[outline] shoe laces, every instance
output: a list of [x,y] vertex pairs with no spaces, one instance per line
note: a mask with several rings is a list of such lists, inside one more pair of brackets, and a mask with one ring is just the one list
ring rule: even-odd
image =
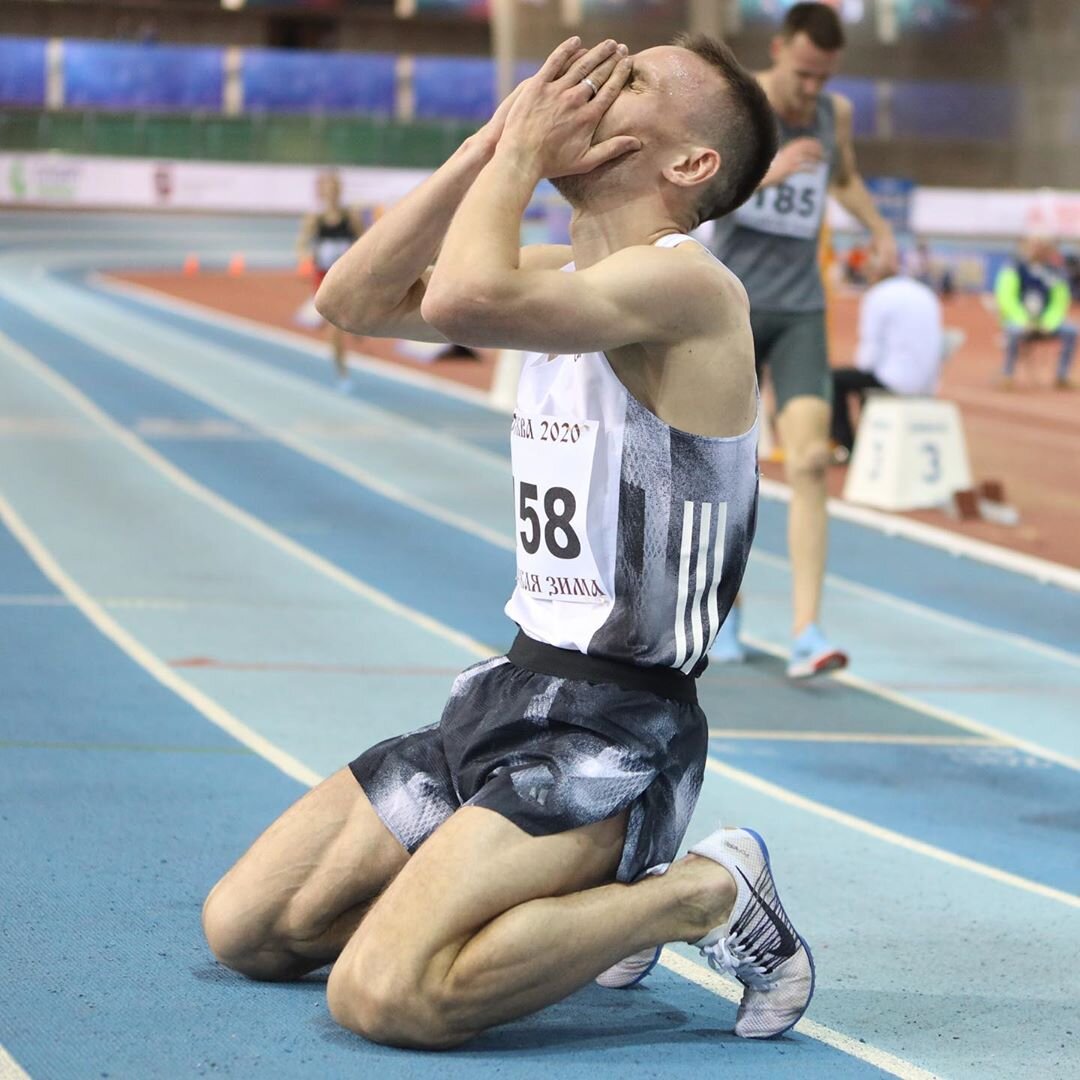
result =
[[701,952],[713,968],[730,974],[747,986],[763,991],[771,990],[775,982],[775,974],[769,970],[761,956],[753,952],[749,944],[741,941],[736,934],[730,934],[710,946],[702,947]]

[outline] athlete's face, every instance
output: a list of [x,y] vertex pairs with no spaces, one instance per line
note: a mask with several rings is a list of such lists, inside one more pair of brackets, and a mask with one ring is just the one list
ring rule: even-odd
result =
[[557,179],[554,184],[573,204],[598,181],[616,177],[625,184],[631,177],[646,183],[656,180],[673,153],[700,140],[697,132],[701,125],[695,122],[695,113],[715,100],[720,78],[705,61],[688,50],[674,46],[660,46],[632,55],[632,74],[619,95],[600,121],[593,142],[598,143],[617,135],[631,134],[641,141],[641,150],[584,175]]
[[772,74],[773,84],[781,99],[777,104],[783,109],[807,113],[814,108],[827,83],[836,74],[841,58],[841,50],[826,51],[817,47],[806,34],[800,32],[789,39],[779,36],[773,39],[771,50],[773,62]]
[[320,178],[318,186],[319,195],[325,206],[332,208],[336,208],[340,200],[341,194],[341,184],[339,178],[333,175],[327,175]]

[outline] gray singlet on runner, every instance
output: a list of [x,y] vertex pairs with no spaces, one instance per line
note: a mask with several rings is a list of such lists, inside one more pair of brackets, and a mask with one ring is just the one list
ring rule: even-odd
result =
[[732,214],[718,220],[712,248],[719,258],[737,275],[746,288],[753,310],[793,313],[821,311],[825,307],[824,291],[818,267],[818,242],[825,209],[828,183],[837,159],[835,112],[833,98],[827,92],[820,96],[813,121],[806,127],[792,127],[778,117],[780,147],[798,138],[811,137],[820,141],[824,149],[824,164],[812,172],[796,173],[781,184],[760,189],[749,201]]

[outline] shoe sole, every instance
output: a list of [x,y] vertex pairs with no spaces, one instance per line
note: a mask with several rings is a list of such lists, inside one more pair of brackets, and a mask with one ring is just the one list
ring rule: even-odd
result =
[[789,664],[787,671],[788,678],[796,680],[807,679],[845,668],[849,662],[846,654],[839,650],[834,650],[815,657],[809,661],[798,664]]
[[629,989],[639,984],[648,976],[658,963],[662,952],[662,946],[658,946],[652,960],[646,968],[632,981],[618,988],[619,989]]
[[[816,970],[811,950],[802,936],[796,930],[796,936],[805,952],[811,969],[811,984],[806,1003],[799,1015],[794,1021],[786,1027],[764,1038],[775,1038],[784,1034],[796,1025],[803,1017],[808,1008],[814,994],[816,983]],[[771,876],[772,875],[771,860],[767,846],[763,838],[754,830],[745,827],[745,832],[752,836],[760,846]]]

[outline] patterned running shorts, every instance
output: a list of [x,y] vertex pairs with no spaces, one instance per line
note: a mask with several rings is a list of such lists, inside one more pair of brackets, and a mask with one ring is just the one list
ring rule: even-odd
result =
[[681,843],[702,786],[708,736],[706,719],[698,704],[667,699],[649,691],[535,673],[511,662],[506,656],[475,664],[457,677],[439,723],[380,743],[349,764],[381,820],[411,854],[461,806],[480,806],[497,812],[532,836],[552,835],[600,821],[629,809],[626,837],[616,879],[629,883],[653,865],[673,860]]

